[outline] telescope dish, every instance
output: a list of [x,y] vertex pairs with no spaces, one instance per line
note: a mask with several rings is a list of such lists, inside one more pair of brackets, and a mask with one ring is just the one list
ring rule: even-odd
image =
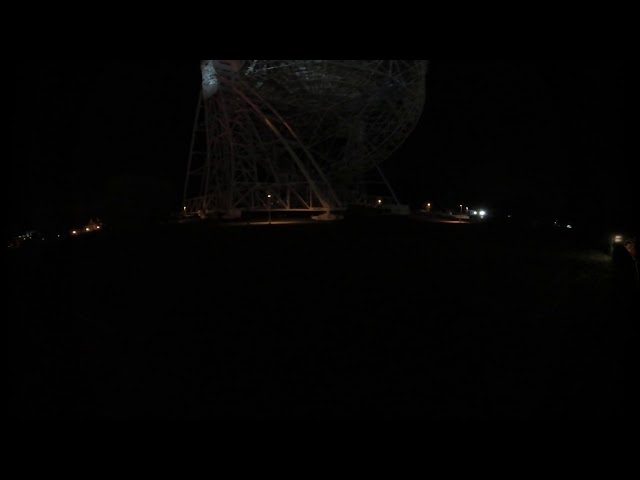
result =
[[291,211],[339,212],[350,205],[371,203],[361,181],[368,172],[377,172],[388,188],[392,202],[399,203],[379,168],[405,141],[414,129],[423,112],[426,86],[427,62],[422,60],[203,60],[201,64],[203,83],[202,94],[197,116],[185,190],[185,210],[188,214],[238,216],[244,211],[284,210]]

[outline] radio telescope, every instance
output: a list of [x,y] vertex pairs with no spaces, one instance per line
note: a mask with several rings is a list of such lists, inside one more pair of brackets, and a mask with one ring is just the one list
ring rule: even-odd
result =
[[380,166],[411,134],[423,112],[426,86],[427,62],[422,60],[203,60],[201,64],[203,83],[195,124],[185,190],[184,214],[205,217],[238,218],[245,212],[285,211],[290,212],[314,212],[316,219],[331,219],[353,205],[382,206],[397,214],[409,210],[403,207],[383,175]]

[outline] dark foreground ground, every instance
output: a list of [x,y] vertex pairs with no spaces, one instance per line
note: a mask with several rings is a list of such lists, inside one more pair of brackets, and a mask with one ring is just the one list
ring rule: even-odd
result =
[[111,233],[9,252],[10,299],[8,325],[10,400],[8,414],[12,419],[331,419],[335,418],[412,419],[541,419],[574,418],[616,419],[626,416],[624,362],[632,311],[616,286],[611,259],[605,248],[565,232],[529,232],[488,225],[437,225],[404,218],[326,224],[221,228],[204,223],[161,227],[122,234]]

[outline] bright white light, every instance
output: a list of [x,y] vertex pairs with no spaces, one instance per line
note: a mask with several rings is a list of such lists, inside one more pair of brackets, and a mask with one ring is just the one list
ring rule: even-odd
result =
[[72,231],[72,233],[73,235],[77,235],[77,231]]
[[90,228],[88,227],[85,229],[88,233],[90,230]]
[[568,229],[572,229],[573,228],[572,225],[567,225],[566,228]]
[[617,243],[622,243],[623,239],[624,238],[620,235],[616,235],[614,238],[614,242]]
[[383,201],[380,199],[377,201],[378,205],[382,205]]
[[479,213],[480,216],[483,217],[487,215],[487,212],[483,210],[482,209]]

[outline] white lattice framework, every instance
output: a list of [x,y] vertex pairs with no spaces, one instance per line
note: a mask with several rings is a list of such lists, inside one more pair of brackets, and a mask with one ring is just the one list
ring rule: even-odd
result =
[[[245,211],[299,211],[324,212],[326,218],[350,205],[378,203],[379,194],[372,198],[366,184],[383,183],[388,194],[384,202],[399,205],[397,198],[380,170],[380,164],[391,156],[413,131],[423,111],[425,96],[427,61],[417,60],[203,60],[202,64],[203,88],[197,115],[185,191],[185,215],[237,217]],[[371,171],[378,177],[371,182]]]

